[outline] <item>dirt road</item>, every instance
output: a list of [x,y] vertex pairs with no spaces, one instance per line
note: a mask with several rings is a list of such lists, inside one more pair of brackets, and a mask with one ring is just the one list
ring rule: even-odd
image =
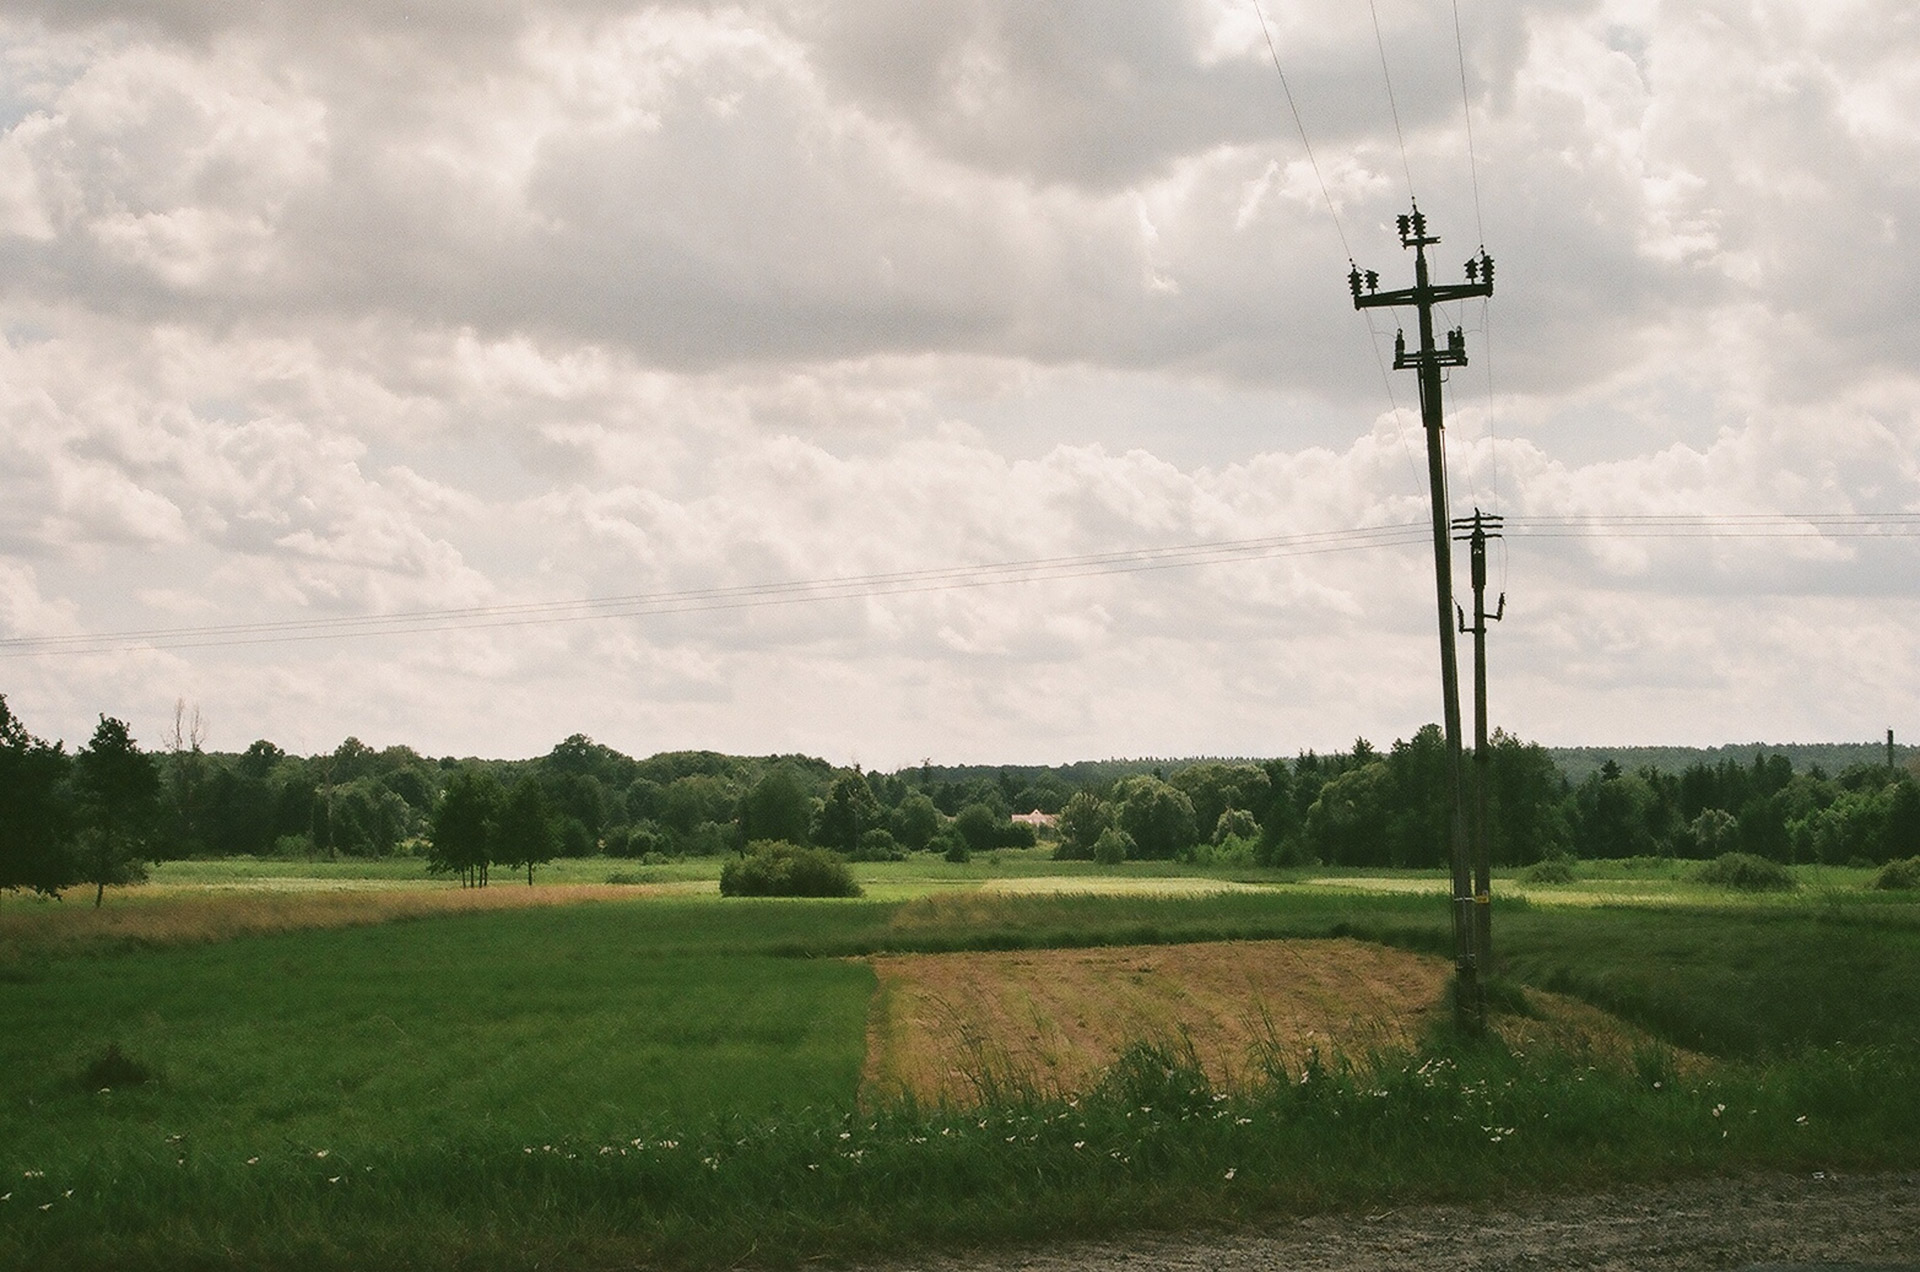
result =
[[1920,1272],[1920,1173],[1850,1176],[1811,1174],[1706,1179],[1591,1196],[1534,1198],[1499,1207],[1420,1206],[1371,1215],[1280,1221],[1252,1229],[1181,1236],[1149,1236],[895,1264],[869,1272],[1251,1272],[1485,1272],[1580,1269],[1592,1272],[1688,1272],[1710,1269],[1868,1268]]

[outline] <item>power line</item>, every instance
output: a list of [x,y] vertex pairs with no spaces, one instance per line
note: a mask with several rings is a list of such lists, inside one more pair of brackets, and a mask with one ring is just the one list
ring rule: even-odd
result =
[[1393,121],[1410,199],[1416,197],[1412,179],[1408,154],[1391,80],[1382,32],[1374,0],[1368,0],[1390,112]]
[[1476,219],[1476,229],[1482,248],[1485,243],[1485,233],[1482,213],[1471,117],[1471,109],[1464,55],[1464,46],[1460,23],[1458,0],[1453,0],[1452,12],[1463,104],[1463,118],[1465,126],[1470,176]]
[[[1335,204],[1313,151],[1302,117],[1286,77],[1263,7],[1258,0],[1252,0],[1256,14],[1288,107],[1343,251],[1352,266],[1353,256]],[[1418,471],[1401,417],[1396,395],[1380,347],[1380,333],[1369,313],[1364,316],[1369,332],[1369,344],[1396,423],[1396,428],[1411,475],[1418,481]]]
[[[88,654],[150,648],[177,649],[302,642],[663,616],[984,588],[1021,583],[1056,582],[1262,560],[1411,546],[1425,542],[1425,523],[1413,522],[1280,536],[1190,543],[1129,551],[1051,557],[917,570],[547,601],[292,620],[157,628],[0,639],[0,657]],[[1920,513],[1867,512],[1838,514],[1577,514],[1506,518],[1507,538],[1827,539],[1920,537]]]
[[628,617],[653,617],[792,604],[975,589],[1024,582],[1049,582],[1420,543],[1418,524],[1393,524],[1329,532],[1179,545],[1126,552],[1057,557],[934,569],[543,602],[400,612],[394,614],[134,630],[0,640],[0,657],[107,652],[134,648],[191,648],[286,643],[355,637],[556,624]]
[[1337,235],[1340,239],[1343,252],[1351,262],[1353,256],[1329,190],[1316,159],[1301,116],[1287,80],[1263,9],[1258,0],[1252,1],[1284,95],[1307,157],[1326,204]]

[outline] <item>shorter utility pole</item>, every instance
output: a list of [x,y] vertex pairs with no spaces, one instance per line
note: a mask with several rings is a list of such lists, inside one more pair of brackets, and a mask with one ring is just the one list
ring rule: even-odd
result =
[[1504,618],[1505,592],[1500,593],[1496,610],[1490,615],[1485,608],[1487,539],[1501,537],[1502,516],[1484,513],[1476,507],[1471,517],[1452,520],[1455,540],[1469,542],[1471,581],[1474,597],[1474,625],[1467,626],[1465,614],[1455,602],[1460,633],[1472,633],[1474,640],[1475,745],[1473,755],[1473,790],[1470,828],[1474,898],[1474,949],[1482,974],[1490,973],[1492,958],[1489,831],[1487,810],[1491,771],[1488,719],[1486,647],[1487,623]]

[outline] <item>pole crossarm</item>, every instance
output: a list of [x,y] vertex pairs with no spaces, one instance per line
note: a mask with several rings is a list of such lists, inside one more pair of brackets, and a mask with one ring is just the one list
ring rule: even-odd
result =
[[[1424,288],[1406,288],[1387,291],[1356,293],[1355,298],[1356,309],[1446,302],[1481,297],[1489,297],[1492,293],[1492,283],[1435,285]],[[1354,275],[1349,274],[1350,286]]]
[[1476,507],[1472,516],[1452,519],[1453,541],[1469,543],[1472,580],[1476,601],[1475,622],[1469,627],[1463,608],[1456,602],[1460,633],[1484,637],[1487,623],[1503,621],[1506,597],[1504,591],[1500,592],[1495,610],[1489,613],[1484,607],[1484,594],[1486,583],[1486,540],[1503,538],[1503,515],[1484,513]]

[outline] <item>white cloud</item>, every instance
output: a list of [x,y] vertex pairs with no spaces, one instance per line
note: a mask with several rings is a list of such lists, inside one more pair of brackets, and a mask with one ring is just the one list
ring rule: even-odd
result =
[[[1377,8],[1406,150],[1389,119],[1371,15],[1349,4],[1268,6],[1268,19],[1318,165],[1307,163],[1251,6],[1206,0],[1172,6],[538,3],[168,5],[21,1],[0,24],[0,545],[0,635],[267,621],[735,587],[1403,524],[1425,517],[1425,465],[1410,379],[1379,368],[1395,318],[1369,326],[1347,306],[1345,251],[1397,286],[1412,269],[1391,233],[1412,173],[1450,278],[1483,233],[1501,268],[1493,302],[1443,315],[1467,328],[1474,363],[1449,384],[1454,502],[1525,517],[1920,510],[1920,345],[1912,312],[1918,25],[1896,4],[1664,6],[1627,0],[1460,6],[1480,201],[1473,199],[1450,10],[1384,0]],[[1287,750],[1403,735],[1437,714],[1430,560],[1413,545],[988,587],[343,641],[9,660],[8,697],[35,729],[81,737],[101,709],[163,724],[176,696],[200,699],[226,744],[328,745],[347,733],[445,751],[527,754],[579,729],[621,746],[813,751],[871,762]],[[1495,644],[1502,718],[1546,741],[1852,736],[1913,715],[1912,541],[1523,537],[1504,545],[1513,609]]]

